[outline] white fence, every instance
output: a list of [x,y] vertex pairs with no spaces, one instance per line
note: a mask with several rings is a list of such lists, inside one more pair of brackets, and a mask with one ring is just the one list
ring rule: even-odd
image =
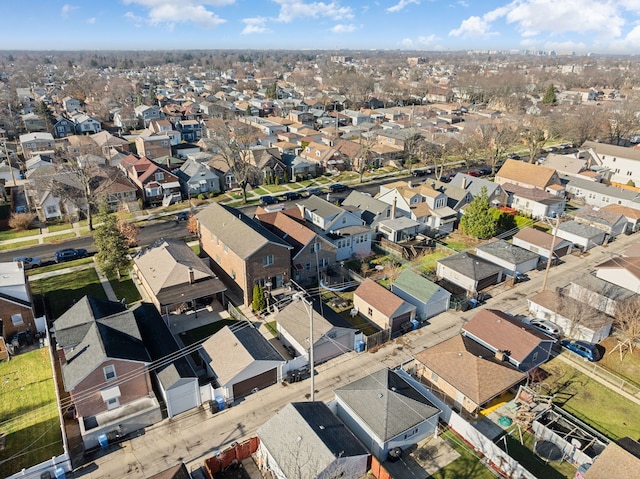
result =
[[55,474],[57,469],[60,473],[60,469],[62,469],[67,473],[72,470],[71,461],[67,452],[59,456],[52,457],[52,459],[26,469],[24,469],[20,472],[6,478],[7,479],[20,479],[27,478],[40,479],[42,474],[49,472],[50,477],[59,477]]
[[[506,452],[501,449],[477,429],[454,411],[445,403],[427,389],[404,369],[399,369],[398,373],[409,382],[432,402],[436,406],[442,411],[440,418],[474,447],[476,451],[484,456],[487,461],[493,464],[503,472],[507,477],[516,479],[537,479],[536,476],[530,473]],[[412,365],[403,365],[403,368],[407,367],[411,370]]]

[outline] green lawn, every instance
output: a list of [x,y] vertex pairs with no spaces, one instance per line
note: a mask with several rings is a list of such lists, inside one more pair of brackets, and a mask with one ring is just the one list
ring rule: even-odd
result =
[[554,402],[564,409],[612,439],[616,439],[627,436],[632,437],[640,437],[640,415],[637,414],[638,406],[610,389],[576,370],[558,358],[554,358],[543,366],[543,370],[551,375],[542,382],[549,394],[555,394]]
[[423,271],[435,271],[436,266],[438,260],[443,258],[449,256],[449,254],[443,251],[437,250],[430,253],[428,253],[418,257],[417,260],[417,266]]
[[94,268],[58,275],[53,277],[31,281],[31,288],[34,295],[42,295],[47,299],[50,306],[50,311],[53,319],[56,319],[77,301],[86,295],[90,295],[102,299],[107,299],[105,292]]
[[[0,251],[7,250],[15,250],[39,244],[39,239],[32,239],[34,240],[20,241],[22,242],[4,244],[0,245]],[[20,252],[16,251],[16,254],[20,254]]]
[[618,376],[639,387],[640,387],[640,349],[634,348],[632,353],[625,348],[621,361],[619,349],[615,349],[617,341],[614,337],[610,337],[599,344],[605,348],[605,353],[602,358],[597,364],[611,371]]
[[460,457],[428,478],[435,479],[495,479],[496,476],[483,464],[473,450],[468,447],[460,438],[450,431],[446,431],[439,436],[456,450],[460,455]]
[[277,326],[277,322],[275,321],[271,321],[269,322],[265,322],[265,326],[273,336],[277,338],[278,337]]
[[202,342],[227,325],[230,326],[237,323],[237,320],[223,319],[185,332],[180,334],[180,337],[185,346],[187,346],[198,342]]
[[3,231],[0,231],[0,241],[1,241],[38,235],[40,232],[39,228],[32,228],[32,229],[21,231],[17,231],[12,229]]
[[109,281],[116,296],[119,300],[124,298],[127,306],[142,300],[138,290],[133,281],[128,273],[122,275],[120,279],[116,277],[109,278]]
[[195,254],[199,256],[200,254],[200,245],[198,244],[194,244],[196,245],[190,246],[190,247]]
[[62,241],[69,239],[77,237],[75,232],[70,232],[68,233],[64,233],[53,236],[49,236],[44,238],[44,242],[47,243],[57,243],[64,242]]
[[27,274],[30,276],[37,275],[42,273],[46,273],[63,269],[75,266],[78,266],[86,264],[93,264],[93,257],[87,257],[76,260],[44,266],[27,270]]
[[7,433],[5,449],[0,450],[0,477],[5,477],[63,453],[62,442],[54,384],[48,348],[43,348],[38,350],[15,356],[10,361],[0,362],[0,422],[2,431]]
[[60,223],[56,224],[52,224],[47,226],[48,230],[48,232],[55,232],[68,230],[72,229],[72,224],[68,223]]

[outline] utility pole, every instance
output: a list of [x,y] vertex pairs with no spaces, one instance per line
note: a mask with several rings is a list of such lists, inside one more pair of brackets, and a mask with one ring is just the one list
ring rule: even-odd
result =
[[313,302],[306,298],[306,291],[295,282],[292,279],[291,281],[300,291],[293,296],[298,299],[299,299],[304,303],[309,315],[310,330],[309,337],[309,355],[310,377],[310,401],[315,401],[315,390],[314,357],[313,319]]
[[[560,215],[557,215],[551,244],[549,250],[548,258],[544,276],[542,286],[540,292],[545,291],[547,282],[548,276],[552,262],[554,251],[554,249],[557,237],[557,233],[560,220]],[[545,220],[549,220],[546,217]]]

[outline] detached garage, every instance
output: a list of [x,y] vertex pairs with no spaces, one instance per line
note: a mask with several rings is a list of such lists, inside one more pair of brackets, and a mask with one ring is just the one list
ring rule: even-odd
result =
[[224,397],[227,402],[231,402],[252,392],[273,385],[281,379],[281,369],[285,362],[283,358],[261,333],[248,322],[241,322],[232,327],[226,326],[202,344],[201,353],[211,375],[215,377],[219,387],[225,389]]
[[504,268],[503,273],[512,276],[518,273],[524,273],[536,269],[540,256],[529,250],[500,239],[480,246],[476,249],[477,256],[485,259]]
[[[165,365],[152,371],[156,379],[156,390],[165,401],[168,417],[170,418],[201,405],[199,386],[197,375],[186,357],[182,356]],[[176,354],[180,351],[180,347],[158,311],[153,304],[143,303],[133,310],[143,340],[151,358],[155,362]]]

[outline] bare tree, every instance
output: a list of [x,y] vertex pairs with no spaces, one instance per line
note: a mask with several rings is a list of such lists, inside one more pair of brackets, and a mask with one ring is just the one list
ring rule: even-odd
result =
[[640,340],[640,296],[634,296],[616,304],[616,308],[614,325],[617,332],[622,338],[622,340],[617,347],[620,351],[621,359],[624,350],[628,350],[633,353],[633,348],[636,342]]
[[500,161],[504,159],[507,152],[517,140],[517,134],[516,130],[512,125],[503,123],[482,124],[480,128],[485,148],[488,153],[487,162],[491,167],[494,174]]
[[633,133],[637,131],[640,126],[636,113],[637,110],[636,105],[631,104],[630,102],[624,102],[619,104],[614,108],[610,108],[609,113],[609,120],[607,124],[608,136],[609,142],[615,145],[620,145]]
[[373,158],[373,154],[372,149],[375,144],[375,135],[365,135],[361,134],[358,139],[359,149],[356,160],[355,169],[359,176],[359,183],[363,183],[364,172],[371,166],[371,162]]
[[606,120],[600,107],[588,105],[584,105],[573,111],[567,112],[563,111],[558,113],[553,120],[555,128],[562,137],[576,145],[581,145],[588,140],[595,140],[602,137],[607,130]]
[[548,126],[547,128],[546,120],[542,117],[529,115],[526,122],[523,126],[520,132],[520,137],[525,146],[527,147],[529,156],[529,162],[531,163],[535,162],[539,153],[549,139]]
[[558,294],[558,300],[557,313],[568,319],[570,323],[570,327],[568,331],[564,331],[565,336],[570,337],[575,337],[578,333],[581,326],[586,326],[606,320],[606,315],[592,306],[596,300],[590,292],[584,291],[576,297],[569,296],[565,291],[561,290]]

